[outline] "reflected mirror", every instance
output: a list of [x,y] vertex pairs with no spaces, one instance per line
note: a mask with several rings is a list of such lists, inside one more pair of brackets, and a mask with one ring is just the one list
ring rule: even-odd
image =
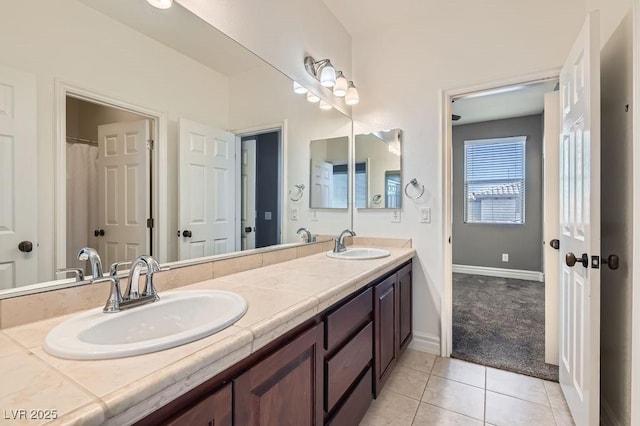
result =
[[349,138],[345,137],[315,140],[310,142],[310,207],[320,209],[347,209],[349,197],[349,173],[348,160]]
[[333,234],[351,226],[349,211],[311,218],[306,192],[297,203],[285,196],[294,185],[308,182],[309,164],[308,140],[351,137],[352,120],[335,109],[326,112],[293,92],[290,79],[176,2],[170,10],[153,9],[146,1],[116,0],[60,0],[53,2],[26,0],[4,4],[0,20],[0,111],[14,121],[0,121],[0,188],[5,206],[0,215],[0,290],[64,278],[54,272],[57,268],[89,266],[76,260],[77,248],[87,245],[99,250],[106,271],[113,261],[129,261],[139,254],[151,254],[161,262],[188,260],[241,250],[302,241],[296,230],[304,225],[315,234]]
[[355,206],[359,208],[382,209],[401,209],[402,198],[401,145],[402,130],[397,129],[378,131],[365,134],[359,134],[355,136]]

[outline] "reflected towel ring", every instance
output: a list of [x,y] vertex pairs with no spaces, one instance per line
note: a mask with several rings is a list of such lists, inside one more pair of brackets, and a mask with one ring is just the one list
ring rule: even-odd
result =
[[298,201],[303,197],[304,193],[305,185],[303,184],[297,184],[295,185],[294,186],[295,190],[293,189],[288,191],[288,195],[290,200],[293,201]]
[[[422,185],[419,185],[417,179],[413,178],[405,185],[404,190],[405,195],[409,198],[415,200],[419,199],[424,194],[425,190],[425,186],[421,184]],[[410,196],[407,190],[409,186],[410,185],[411,185],[415,187],[421,187],[419,194],[415,196]]]

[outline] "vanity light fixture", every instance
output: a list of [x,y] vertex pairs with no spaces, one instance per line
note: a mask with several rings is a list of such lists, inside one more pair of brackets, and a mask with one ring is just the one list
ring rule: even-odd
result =
[[330,88],[334,86],[336,82],[336,71],[329,59],[325,59],[317,61],[310,56],[306,56],[304,61],[304,65],[307,71],[310,74],[320,81],[322,86]]
[[345,98],[345,103],[348,105],[355,105],[359,103],[359,95],[357,90],[352,80],[351,82],[350,80]]
[[332,106],[330,104],[323,100],[320,100],[320,101],[319,105],[320,109],[325,110],[331,110],[332,108]]
[[173,0],[147,0],[148,3],[153,6],[159,9],[168,9],[172,6]]
[[348,82],[342,71],[338,71],[337,75],[336,82],[333,88],[333,93],[334,95],[339,97],[343,97],[347,94],[348,86]]
[[294,81],[293,82],[293,91],[298,94],[306,94],[308,91],[305,87],[299,84],[298,82]]
[[312,103],[317,103],[320,101],[320,97],[309,91],[308,93],[307,91],[307,100]]

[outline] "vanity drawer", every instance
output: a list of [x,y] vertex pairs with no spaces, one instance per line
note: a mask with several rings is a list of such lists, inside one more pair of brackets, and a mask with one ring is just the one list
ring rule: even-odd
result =
[[328,412],[332,410],[337,402],[341,399],[345,392],[349,389],[373,358],[373,323],[369,322],[364,328],[339,351],[329,359],[325,361],[325,372],[327,380],[325,399],[325,411]]
[[364,324],[372,319],[373,304],[372,289],[370,288],[360,294],[328,316],[326,320],[325,337],[325,348],[328,352],[332,351]]
[[370,367],[358,382],[351,394],[341,407],[338,409],[333,417],[327,424],[330,426],[352,426],[359,423],[364,417],[373,399],[372,392],[372,368]]

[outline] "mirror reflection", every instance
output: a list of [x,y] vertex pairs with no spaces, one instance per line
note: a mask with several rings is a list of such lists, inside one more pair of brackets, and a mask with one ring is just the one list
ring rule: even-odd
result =
[[[351,119],[335,110],[323,111],[292,92],[293,81],[178,4],[163,12],[142,1],[60,0],[52,3],[29,0],[4,4],[0,20],[0,106],[15,122],[0,121],[0,143],[0,159],[5,173],[0,173],[0,190],[6,207],[0,214],[0,262],[0,290],[63,278],[55,273],[57,268],[82,267],[89,273],[88,265],[76,259],[80,247],[89,246],[98,249],[106,268],[114,261],[129,261],[141,254],[150,254],[162,262],[192,259],[241,250],[302,241],[296,230],[305,225],[315,233],[334,233],[351,225],[348,211],[310,221],[309,209],[297,204],[293,219],[286,189],[308,180],[310,156],[305,141],[351,137]],[[4,155],[15,148],[15,156]]]
[[360,208],[383,209],[400,209],[402,200],[401,145],[402,130],[397,129],[378,131],[365,134],[359,134],[355,136],[355,207]]
[[348,152],[349,138],[345,137],[316,140],[310,141],[310,207],[326,209],[347,209],[349,196],[349,179]]

